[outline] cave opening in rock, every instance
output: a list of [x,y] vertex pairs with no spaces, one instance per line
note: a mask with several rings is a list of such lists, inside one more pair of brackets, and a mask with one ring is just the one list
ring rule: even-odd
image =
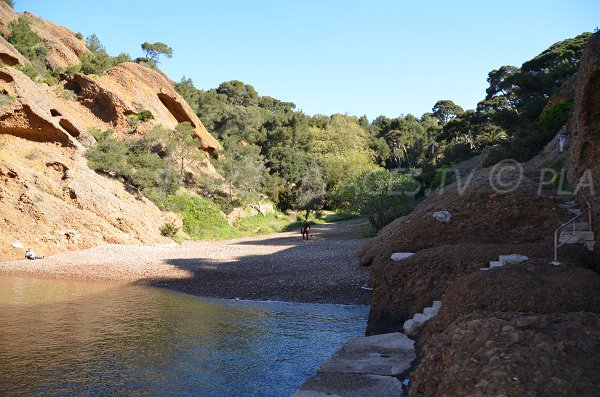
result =
[[174,98],[166,94],[162,93],[157,93],[158,97],[161,102],[179,123],[186,122],[190,122],[191,126],[195,128],[197,127],[185,110],[183,105]]

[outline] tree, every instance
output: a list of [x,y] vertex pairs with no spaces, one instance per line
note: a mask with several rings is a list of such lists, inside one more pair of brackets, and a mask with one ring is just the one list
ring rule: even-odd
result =
[[309,213],[311,211],[318,211],[323,208],[324,198],[326,192],[325,188],[326,186],[321,173],[321,169],[315,164],[314,164],[308,168],[306,173],[301,182],[298,194],[297,203],[298,207],[305,210],[305,219],[308,219]]
[[8,24],[9,30],[9,34],[6,40],[9,42],[23,55],[31,61],[43,57],[38,49],[44,47],[38,47],[41,41],[41,40],[37,33],[32,30],[29,22],[26,18],[21,16],[17,19],[12,21]]
[[12,0],[1,0],[3,1],[7,4],[12,8],[14,8],[14,1]]
[[171,58],[173,54],[173,49],[167,45],[161,42],[157,42],[153,43],[144,42],[141,46],[142,50],[145,52],[145,56],[147,60],[151,60],[155,63],[159,63],[159,56],[164,55],[169,58]]
[[344,182],[334,193],[334,201],[339,208],[353,212],[369,215],[369,221],[375,230],[379,230],[395,218],[409,211],[414,201],[413,197],[417,186],[416,182],[407,175],[382,169],[360,174]]
[[448,123],[452,119],[457,116],[463,113],[463,108],[457,105],[451,100],[440,100],[435,103],[432,109],[433,115],[437,118],[439,122],[442,126]]
[[198,148],[199,142],[194,138],[195,131],[191,123],[186,121],[178,124],[175,129],[168,132],[167,151],[176,163],[181,177],[182,178],[187,167],[194,162],[199,160],[201,153]]
[[229,185],[229,194],[232,202],[235,192],[241,194],[243,200],[255,200],[261,193],[261,187],[264,177],[265,169],[263,159],[260,153],[260,148],[255,145],[251,145],[242,141],[238,141],[235,137],[230,137],[223,142],[224,152],[223,156],[215,164],[220,173],[225,179]]
[[105,48],[101,43],[98,37],[94,33],[86,38],[86,45],[89,51],[82,54],[80,58],[81,64],[80,70],[85,74],[103,74],[114,65],[113,59],[107,52]]
[[259,102],[257,93],[253,86],[249,85],[237,80],[230,81],[221,83],[216,90],[217,93],[225,95],[227,102],[234,105],[251,106],[257,106]]

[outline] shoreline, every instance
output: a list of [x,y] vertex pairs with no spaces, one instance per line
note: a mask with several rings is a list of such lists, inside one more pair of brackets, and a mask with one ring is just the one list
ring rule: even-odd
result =
[[109,244],[78,251],[68,251],[39,260],[23,260],[0,262],[0,275],[37,278],[154,286],[202,297],[259,301],[270,301],[359,305],[369,305],[372,292],[361,288],[369,284],[369,270],[359,265],[354,253],[366,241],[348,232],[356,228],[357,221],[313,226],[313,240],[303,241],[298,233],[292,232],[222,241],[201,241],[162,245],[140,246]]

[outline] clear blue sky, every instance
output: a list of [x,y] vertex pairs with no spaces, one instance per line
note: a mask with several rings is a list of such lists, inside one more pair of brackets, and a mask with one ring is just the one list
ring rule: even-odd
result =
[[65,0],[61,1],[15,0],[15,9],[20,12],[27,10],[84,35],[96,34],[112,56],[124,51],[134,58],[142,55],[141,42],[164,42],[174,49],[174,58],[161,60],[160,68],[173,80],[178,81],[185,75],[200,89],[216,88],[223,81],[240,80],[255,87],[259,94],[293,102],[306,113],[367,115],[370,120],[381,114],[391,117],[411,113],[417,116],[429,111],[438,99],[451,99],[464,108],[473,108],[485,95],[487,73],[503,65],[519,66],[556,42],[594,29],[600,25],[600,0],[413,1],[353,0],[221,0],[203,1],[111,0],[95,1]]

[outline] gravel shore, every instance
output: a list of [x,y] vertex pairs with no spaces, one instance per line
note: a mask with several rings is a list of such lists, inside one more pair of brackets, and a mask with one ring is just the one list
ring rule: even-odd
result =
[[63,279],[103,281],[157,286],[200,296],[260,300],[349,304],[369,304],[371,292],[364,288],[369,284],[369,271],[359,265],[354,253],[365,241],[357,236],[364,220],[357,219],[335,224],[314,225],[312,229],[313,236],[310,241],[303,241],[299,232],[290,232],[273,235],[222,241],[206,241],[154,246],[106,245],[80,251],[66,252],[40,260],[25,260],[0,262],[0,274]]

